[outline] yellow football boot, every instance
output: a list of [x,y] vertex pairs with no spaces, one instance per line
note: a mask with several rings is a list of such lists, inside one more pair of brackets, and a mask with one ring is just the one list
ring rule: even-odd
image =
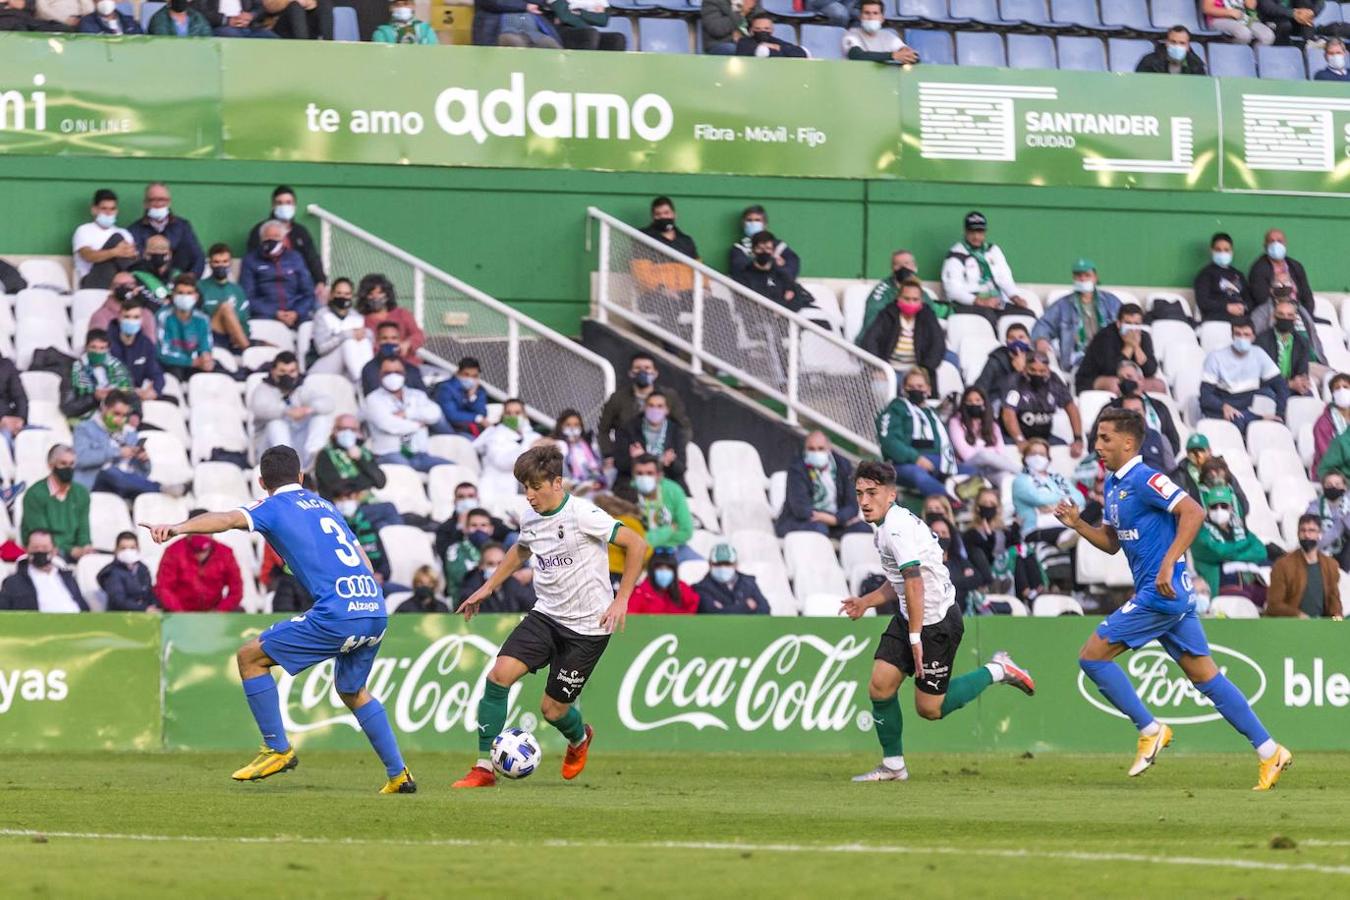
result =
[[381,794],[409,794],[417,792],[417,786],[406,766],[399,774],[388,779],[387,783],[379,790]]
[[1281,745],[1277,745],[1275,754],[1269,758],[1260,762],[1258,783],[1253,787],[1253,791],[1267,791],[1274,787],[1285,770],[1291,767],[1293,759],[1291,752]]
[[298,759],[292,747],[283,752],[279,752],[264,746],[250,763],[235,771],[231,777],[237,781],[257,781],[295,768],[298,764]]
[[1173,731],[1168,725],[1160,723],[1160,730],[1151,736],[1140,734],[1137,745],[1137,754],[1134,762],[1128,772],[1129,776],[1134,777],[1141,774],[1153,765],[1163,749],[1170,745],[1173,738]]

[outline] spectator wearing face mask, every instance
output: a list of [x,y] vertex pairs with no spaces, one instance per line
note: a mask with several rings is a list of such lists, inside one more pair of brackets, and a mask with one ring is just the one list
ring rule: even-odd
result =
[[[1145,424],[1145,434],[1139,448],[1143,463],[1158,472],[1166,472],[1172,469],[1176,463],[1177,453],[1168,440],[1156,429]],[[1119,408],[1134,411],[1144,418],[1145,412],[1142,400],[1138,395],[1120,399]],[[1094,443],[1096,427],[1094,422]]]
[[442,411],[446,422],[455,433],[476,437],[487,425],[487,392],[481,385],[481,365],[476,358],[466,356],[459,360],[455,377],[441,382],[436,388],[435,399]]
[[276,38],[277,34],[265,25],[268,15],[262,0],[199,0],[201,11],[211,26],[216,37],[225,38]]
[[400,604],[393,612],[403,614],[443,614],[451,612],[457,604],[452,597],[448,603],[439,596],[441,581],[433,567],[424,565],[418,568],[413,574],[411,592],[411,596]]
[[375,29],[371,41],[378,43],[436,45],[438,41],[435,31],[426,23],[416,18],[412,0],[393,0],[390,4],[390,21],[381,25]]
[[173,213],[171,207],[171,194],[164,182],[151,182],[144,191],[144,215],[132,224],[129,229],[139,249],[144,250],[150,237],[156,235],[163,235],[169,242],[172,269],[201,276],[205,265],[205,256],[200,243],[190,221]]
[[[729,251],[728,273],[736,279],[755,264],[755,252],[751,244],[757,235],[767,231],[768,225],[767,213],[762,205],[751,205],[743,211],[741,219],[742,237],[733,243]],[[785,241],[775,237],[771,251],[773,267],[785,281],[795,282],[801,271],[800,258]]]
[[198,372],[211,372],[215,370],[215,362],[212,355],[213,338],[209,319],[197,309],[199,297],[195,276],[184,274],[175,279],[171,304],[162,308],[157,317],[157,327],[159,335],[158,354],[161,365],[165,371],[174,375],[182,383]]
[[109,288],[116,272],[128,270],[139,256],[134,239],[129,231],[116,225],[119,207],[117,193],[105,188],[94,192],[90,209],[91,220],[77,227],[72,237],[73,265],[80,288]]
[[314,286],[316,297],[321,300],[326,299],[328,291],[328,279],[323,267],[317,243],[305,226],[296,220],[297,202],[295,191],[287,185],[280,185],[275,188],[271,196],[271,213],[252,228],[248,236],[246,250],[251,254],[260,247],[262,240],[262,227],[273,220],[283,224],[283,239],[286,249],[298,252],[304,260]]
[[371,430],[370,449],[380,464],[408,465],[420,472],[428,472],[436,465],[449,464],[448,460],[428,453],[429,434],[428,426],[441,420],[441,411],[423,391],[406,386],[403,362],[397,357],[380,358],[381,387],[366,397],[366,417]]
[[132,384],[129,374],[120,359],[110,352],[110,342],[106,331],[92,330],[87,333],[85,351],[73,364],[68,381],[63,385],[60,407],[62,414],[71,419],[83,420],[92,415],[111,393],[131,390]]
[[882,458],[894,465],[898,484],[926,496],[945,493],[944,480],[957,474],[959,467],[950,438],[934,410],[927,406],[931,383],[924,369],[914,368],[906,374],[903,384],[903,396],[895,398],[877,417],[876,426]]
[[1314,424],[1314,450],[1312,468],[1314,472],[1318,469],[1321,460],[1334,440],[1350,427],[1350,374],[1338,373],[1329,381],[1330,401]]
[[467,513],[461,539],[447,547],[441,557],[448,595],[458,597],[461,585],[471,571],[479,566],[483,548],[492,541],[494,529],[492,516],[486,509],[476,508]]
[[635,460],[650,455],[659,459],[665,477],[687,491],[684,482],[687,438],[679,422],[670,417],[670,406],[664,391],[654,390],[646,397],[641,414],[623,425],[615,434],[615,465],[618,475],[618,483],[625,484],[632,477]]
[[112,493],[127,500],[133,500],[141,494],[162,492],[180,495],[184,492],[177,484],[172,490],[150,479],[150,459],[137,431],[128,423],[133,396],[121,390],[106,395],[98,413],[80,423],[74,431],[76,458],[76,482],[89,490]]
[[[1181,446],[1179,436],[1171,413],[1166,404],[1142,393],[1145,386],[1142,370],[1133,361],[1123,360],[1116,366],[1116,385],[1120,394],[1107,403],[1107,408],[1120,408],[1128,398],[1137,398],[1141,403],[1146,427],[1159,433],[1167,442],[1168,446],[1175,449]],[[1087,447],[1095,447],[1096,422],[1087,437]],[[1173,466],[1169,463],[1168,468],[1159,471],[1170,471]]]
[[885,28],[885,10],[882,0],[864,0],[859,6],[859,21],[845,32],[842,39],[842,49],[847,59],[858,61],[869,61],[888,64],[911,65],[919,62],[918,54],[904,43],[896,32]]
[[250,346],[249,321],[251,308],[248,296],[240,285],[230,279],[233,258],[230,247],[222,242],[211,246],[208,255],[209,274],[198,283],[202,301],[200,311],[209,318],[215,344],[241,353]]
[[1256,339],[1256,346],[1274,361],[1281,375],[1286,381],[1292,394],[1309,397],[1312,393],[1312,381],[1310,377],[1310,359],[1311,347],[1305,336],[1296,331],[1299,320],[1297,306],[1290,297],[1275,301],[1272,327],[1261,332]]
[[1177,24],[1169,29],[1163,41],[1158,42],[1154,50],[1140,59],[1135,71],[1141,73],[1195,75],[1203,76],[1207,74],[1205,64],[1191,47],[1191,36],[1187,27]]
[[1044,440],[1032,439],[1023,446],[1024,472],[1014,479],[1012,496],[1015,513],[1024,539],[1045,575],[1046,581],[1072,581],[1072,555],[1058,545],[1065,529],[1053,513],[1060,500],[1067,500],[1082,510],[1086,504],[1084,497],[1065,477],[1050,469],[1049,444]]
[[[882,309],[895,305],[904,282],[917,278],[917,264],[911,250],[899,249],[891,254],[891,275],[878,282],[867,299],[864,309],[863,319],[857,335],[852,336],[855,341],[865,333]],[[928,288],[921,285],[924,301],[939,319],[946,319],[951,313],[950,304],[939,300]]]
[[80,18],[78,28],[79,33],[88,34],[121,35],[139,35],[143,33],[141,26],[134,17],[118,11],[116,0],[96,0],[94,12],[85,15]]
[[697,613],[699,606],[699,597],[692,587],[679,580],[677,573],[678,562],[674,553],[667,549],[656,549],[648,562],[647,577],[635,589],[629,601],[628,614],[653,614],[664,615]]
[[263,0],[264,7],[268,14],[275,17],[273,27],[279,37],[291,39],[332,41],[334,25],[333,6],[332,0]]
[[1223,321],[1231,323],[1235,319],[1249,316],[1253,304],[1246,278],[1242,272],[1233,266],[1233,241],[1230,235],[1220,232],[1212,236],[1210,244],[1211,262],[1197,273],[1193,286],[1196,303],[1203,321]]
[[695,260],[700,259],[695,241],[689,235],[677,227],[675,205],[669,197],[654,198],[651,204],[652,223],[639,230],[645,234],[668,245],[673,250]]
[[166,612],[230,612],[239,608],[244,593],[240,568],[231,549],[205,534],[192,534],[168,544],[161,558],[155,583],[157,594]]
[[1127,303],[1120,306],[1115,322],[1099,330],[1089,342],[1075,377],[1075,388],[1077,392],[1093,389],[1119,394],[1120,388],[1116,373],[1118,366],[1125,361],[1133,362],[1145,378],[1140,386],[1144,391],[1166,392],[1166,383],[1157,376],[1158,364],[1150,335],[1145,332],[1143,310],[1137,304]]
[[608,482],[602,458],[592,435],[586,431],[580,413],[573,409],[565,409],[556,416],[553,437],[558,443],[564,457],[564,480],[569,492],[584,495],[592,494],[607,489]]
[[316,304],[315,286],[303,256],[295,250],[288,249],[286,241],[286,223],[272,219],[261,226],[261,241],[257,248],[250,250],[241,263],[240,286],[249,299],[251,314],[257,318],[274,319],[293,329],[311,318]]
[[921,283],[915,278],[910,278],[900,287],[896,301],[893,305],[880,310],[858,341],[858,346],[878,359],[889,363],[897,373],[906,372],[916,367],[923,369],[931,383],[936,377],[936,372],[946,353],[944,332],[935,314],[924,302]]
[[750,265],[733,275],[737,282],[754,292],[793,312],[802,311],[812,305],[811,295],[799,285],[786,267],[780,265],[781,256],[776,253],[777,239],[770,231],[760,231],[751,240]]
[[[795,58],[808,58],[806,51],[797,45],[777,37],[774,33],[774,23],[772,15],[760,9],[749,17],[749,33],[736,42],[736,56],[765,58],[770,57]],[[834,0],[830,0],[832,6],[841,6]]]
[[409,310],[398,305],[395,288],[383,274],[372,273],[363,277],[358,285],[356,293],[356,310],[365,317],[365,324],[368,329],[376,330],[390,322],[399,327],[398,352],[406,365],[416,365],[420,360],[419,351],[425,343],[425,334]]
[[1234,496],[1234,511],[1237,516],[1245,518],[1251,507],[1246,496],[1223,457],[1219,456],[1211,456],[1201,468],[1201,503],[1203,507],[1204,491],[1217,487],[1225,487],[1232,491]]
[[[376,341],[373,358],[362,367],[361,374],[362,395],[369,395],[380,387],[381,377],[381,363],[386,358],[400,358],[401,330],[396,322],[384,322],[374,330]],[[422,391],[426,390],[420,367],[403,362],[403,369],[407,386]],[[333,291],[340,294],[340,287],[335,283]]]
[[[656,389],[659,373],[655,359],[647,353],[637,352],[630,357],[628,372],[628,384],[621,386],[607,399],[601,410],[597,433],[599,448],[605,457],[612,460],[616,457],[616,432],[642,414],[647,399]],[[687,440],[693,440],[693,429],[682,398],[677,391],[663,389],[670,416],[681,427]]]
[[342,516],[369,560],[374,574],[384,587],[386,594],[402,590],[402,586],[390,584],[391,569],[387,552],[379,535],[379,525],[371,521],[366,511],[365,492],[359,481],[348,481],[339,485],[332,504]]
[[1113,294],[1099,289],[1095,264],[1091,259],[1080,258],[1073,265],[1073,290],[1052,302],[1032,329],[1032,338],[1037,350],[1048,355],[1057,355],[1061,371],[1068,372],[1076,368],[1083,359],[1087,348],[1096,335],[1119,317],[1122,302]]
[[497,423],[489,426],[472,443],[480,458],[479,487],[487,505],[492,509],[501,510],[508,501],[519,494],[520,486],[514,475],[514,465],[518,456],[543,438],[532,428],[524,403],[516,397],[503,402],[501,415]]
[[1327,40],[1324,48],[1326,67],[1314,74],[1313,79],[1319,81],[1350,82],[1350,72],[1347,68],[1347,55],[1344,41],[1338,37],[1332,37]]
[[663,476],[659,460],[648,454],[633,460],[632,485],[649,546],[655,549],[667,549],[675,553],[679,562],[701,558],[688,545],[694,529],[685,493],[679,485]]
[[1034,555],[1021,538],[1020,532],[1016,525],[1004,525],[999,491],[985,488],[977,495],[973,525],[960,536],[972,561],[982,564],[990,572],[989,592],[1012,594],[1029,604],[1043,587],[1042,573]]
[[283,444],[293,447],[300,456],[302,470],[309,469],[316,454],[328,439],[332,429],[333,398],[328,392],[306,381],[300,374],[297,356],[289,351],[281,351],[273,360],[266,378],[255,386],[249,397],[248,404],[253,417],[253,438],[256,454],[260,455],[271,447]]
[[870,527],[860,519],[853,484],[853,469],[848,460],[834,450],[824,432],[814,431],[806,436],[802,454],[788,465],[784,504],[774,527],[779,537],[798,531],[811,531],[837,538],[848,532],[863,531]]
[[152,36],[173,37],[213,37],[213,31],[206,17],[190,5],[189,0],[169,0],[168,4],[153,14],[148,24],[147,33]]
[[698,614],[724,614],[765,615],[770,612],[768,600],[764,596],[754,577],[739,571],[736,565],[737,557],[735,549],[729,543],[719,543],[712,548],[709,559],[710,566],[708,575],[693,587],[698,597]]
[[137,536],[134,532],[126,531],[119,534],[116,539],[114,561],[100,570],[97,576],[97,583],[106,596],[107,612],[157,612],[161,609],[153,590],[151,571],[142,560]]
[[1335,558],[1343,570],[1350,570],[1350,498],[1346,495],[1347,477],[1340,472],[1330,471],[1321,478],[1322,495],[1310,504],[1305,513],[1317,516],[1320,524],[1318,549]]
[[1339,584],[1340,573],[1336,561],[1319,550],[1322,532],[1319,516],[1308,514],[1300,517],[1298,524],[1299,547],[1276,560],[1273,566],[1264,616],[1304,619],[1328,618],[1342,620]]
[[[1248,423],[1258,419],[1283,420],[1289,393],[1288,385],[1274,362],[1261,350],[1255,346],[1255,331],[1250,319],[1237,319],[1232,326],[1232,346],[1210,352],[1206,357],[1202,371],[1200,401],[1201,411],[1206,417],[1227,419],[1245,433]],[[1275,414],[1259,414],[1252,409],[1254,398],[1261,395],[1275,403]]]
[[1254,535],[1247,531],[1243,518],[1234,509],[1235,499],[1231,490],[1224,485],[1203,490],[1207,517],[1192,546],[1192,555],[1197,574],[1208,585],[1212,595],[1227,594],[1242,594],[1260,605],[1264,603],[1264,589],[1259,585],[1260,568],[1270,563],[1266,546]]
[[963,614],[969,615],[983,603],[984,591],[988,590],[993,577],[982,558],[978,561],[958,553],[960,539],[950,521],[941,517],[934,517],[926,523],[937,538],[951,582],[956,592],[956,604]]
[[[477,486],[471,482],[462,482],[454,488],[454,510],[450,517],[437,528],[433,548],[434,555],[439,559],[444,559],[447,549],[452,545],[464,541],[470,512],[481,508]],[[491,536],[492,540],[507,547],[515,542],[517,534],[497,517],[490,517],[492,527]]]
[[103,330],[112,333],[118,328],[117,322],[124,310],[130,307],[135,309],[143,325],[138,333],[144,333],[153,345],[156,338],[156,327],[153,300],[130,272],[118,272],[113,278],[107,298],[90,316],[88,330]]
[[1075,458],[1081,457],[1083,452],[1083,429],[1078,407],[1065,384],[1050,371],[1049,357],[1039,352],[1030,356],[1023,373],[1010,379],[1003,399],[1002,420],[1005,435],[1019,446],[1028,439],[1035,438],[1051,443],[1060,441],[1051,434],[1055,414],[1062,409],[1069,419],[1072,434],[1071,455]]
[[309,374],[343,374],[354,382],[360,381],[366,368],[374,359],[373,330],[366,327],[364,319],[353,311],[354,287],[349,279],[339,278],[333,282],[327,304],[315,315],[312,351],[312,359],[307,368]]
[[88,612],[88,607],[71,572],[54,564],[54,547],[52,533],[36,527],[25,538],[26,557],[18,562],[14,573],[5,579],[0,588],[0,610],[29,611],[48,613],[71,613]]
[[1233,43],[1245,45],[1255,44],[1268,45],[1275,43],[1275,34],[1272,28],[1261,22],[1256,11],[1258,0],[1203,0],[1202,7],[1208,28],[1226,35]]
[[1309,283],[1304,267],[1298,260],[1288,256],[1286,234],[1280,229],[1271,229],[1266,232],[1264,240],[1264,253],[1252,263],[1248,276],[1254,308],[1272,302],[1277,285],[1290,285],[1292,300],[1312,313],[1314,309],[1314,295]]
[[[534,607],[536,597],[532,583],[513,576],[505,580],[479,607],[479,612],[500,613],[525,613]],[[501,564],[506,552],[499,543],[489,542],[483,546],[478,566],[468,573],[460,586],[457,602],[462,602],[483,586]]]
[[992,401],[996,414],[1001,410],[1001,402],[1009,387],[1009,380],[1024,373],[1032,349],[1029,330],[1019,322],[1013,322],[1006,330],[1004,344],[991,352],[975,384]]
[[951,247],[943,263],[941,277],[946,298],[954,307],[954,311],[982,315],[993,323],[1011,306],[1025,308],[1027,302],[1022,298],[1002,249],[987,239],[987,218],[980,211],[972,211],[964,218],[964,238]]
[[73,448],[65,444],[56,444],[48,451],[47,460],[49,471],[48,477],[31,486],[23,495],[22,510],[21,540],[26,543],[34,531],[44,531],[52,537],[57,554],[74,561],[92,550],[90,532],[90,494],[86,488],[74,482],[76,458]]
[[129,270],[151,300],[160,307],[167,303],[172,290],[172,283],[179,273],[173,265],[169,240],[165,235],[153,234],[146,238],[144,246],[138,259],[134,262]]
[[1277,284],[1272,287],[1270,301],[1257,305],[1253,310],[1250,320],[1258,336],[1275,329],[1278,309],[1282,303],[1288,306],[1283,317],[1293,322],[1291,335],[1306,348],[1309,382],[1321,382],[1332,371],[1324,362],[1327,356],[1317,331],[1317,324],[1312,312],[1307,308],[1294,302],[1292,284]]
[[975,473],[997,484],[1009,475],[1015,475],[1022,470],[1016,458],[1003,451],[1004,442],[987,397],[978,387],[970,387],[963,393],[958,409],[948,421],[948,430],[957,461],[972,468]]
[[335,417],[329,442],[316,457],[314,472],[318,493],[326,499],[333,500],[340,485],[356,483],[363,492],[383,488],[387,479],[374,456],[365,444],[359,421],[356,416],[344,413]]

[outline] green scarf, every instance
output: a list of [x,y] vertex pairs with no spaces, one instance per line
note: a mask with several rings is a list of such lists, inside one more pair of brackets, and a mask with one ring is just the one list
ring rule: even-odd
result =
[[994,280],[991,267],[986,258],[986,251],[993,245],[987,245],[980,248],[976,248],[970,245],[968,241],[963,240],[963,245],[969,255],[975,259],[980,269],[981,275],[981,280],[983,283],[992,284]]
[[808,466],[807,470],[812,492],[812,506],[814,510],[826,512],[833,514],[837,511],[837,504],[835,495],[837,483],[837,468],[832,453],[827,466],[824,470]]
[[668,422],[663,421],[659,427],[653,428],[644,416],[642,428],[646,453],[659,458],[665,450]]
[[326,449],[329,460],[337,471],[340,480],[353,480],[359,477],[359,468],[344,449],[330,444]]

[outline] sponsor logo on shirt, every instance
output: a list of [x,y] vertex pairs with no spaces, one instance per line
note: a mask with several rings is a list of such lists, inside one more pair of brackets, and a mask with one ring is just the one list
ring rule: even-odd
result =
[[356,575],[339,578],[335,582],[335,592],[339,598],[347,599],[376,598],[380,596],[379,586],[372,575]]
[[1134,541],[1139,539],[1140,533],[1138,529],[1125,529],[1117,532],[1118,539],[1124,541]]
[[536,561],[536,567],[541,571],[547,571],[551,569],[570,566],[574,564],[574,560],[572,556],[559,554],[551,557],[539,557]]

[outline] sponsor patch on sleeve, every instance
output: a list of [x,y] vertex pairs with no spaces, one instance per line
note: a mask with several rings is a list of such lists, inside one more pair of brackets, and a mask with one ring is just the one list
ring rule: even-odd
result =
[[1155,473],[1148,481],[1148,485],[1160,496],[1164,499],[1168,499],[1179,490],[1178,486],[1166,475],[1162,473]]

